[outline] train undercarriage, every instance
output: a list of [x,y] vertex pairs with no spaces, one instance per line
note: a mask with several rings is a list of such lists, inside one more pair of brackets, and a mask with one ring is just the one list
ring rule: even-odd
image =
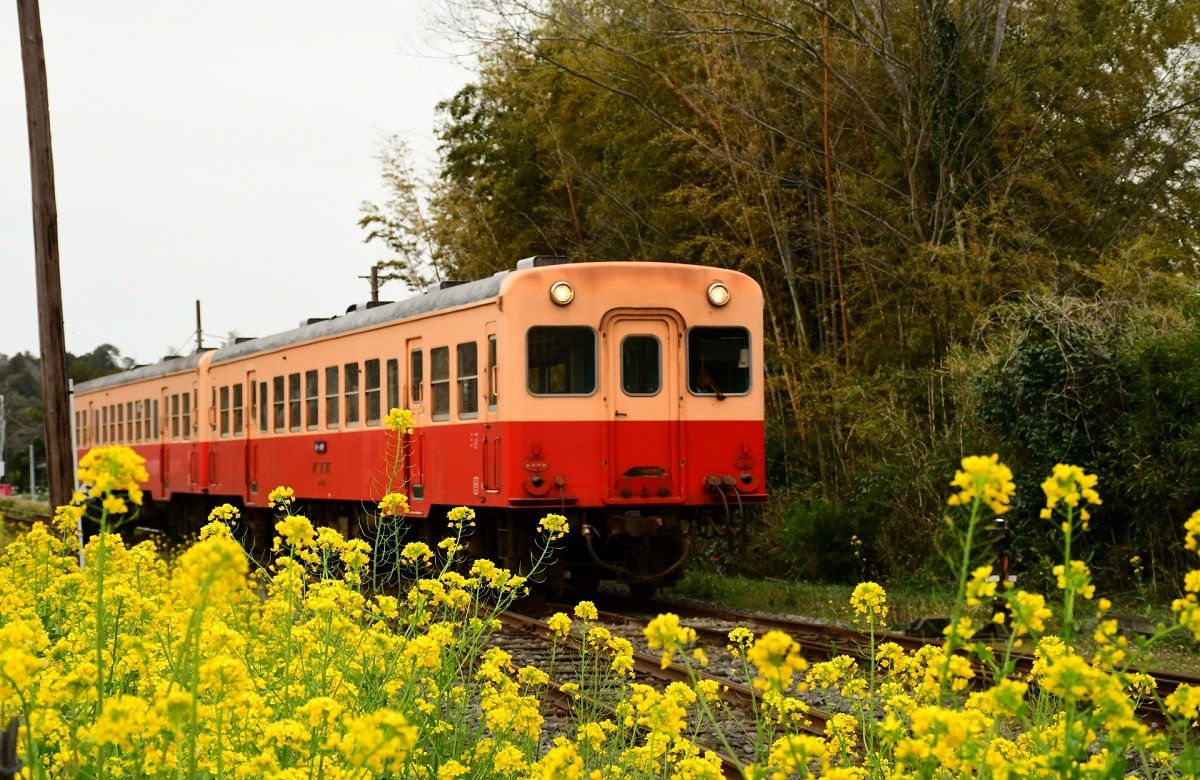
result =
[[[548,510],[516,510],[477,508],[474,527],[467,529],[461,541],[468,559],[485,559],[520,574],[529,574],[540,559],[540,570],[532,579],[537,589],[554,594],[594,592],[604,580],[626,585],[633,595],[646,597],[680,579],[697,537],[731,532],[731,518],[719,509],[685,517],[674,511],[580,509],[567,507],[558,511],[568,519],[569,533],[544,554],[545,538],[537,526]],[[373,546],[373,567],[386,577],[404,543],[421,540],[436,550],[437,543],[453,533],[446,520],[450,506],[433,511],[428,517],[405,517],[398,523],[378,516],[375,506],[364,502],[330,501],[298,501],[292,511],[308,517],[315,527],[331,527],[345,538],[362,538]],[[227,501],[223,497],[175,494],[169,502],[147,502],[136,524],[184,539],[197,537],[213,508]],[[234,533],[252,556],[264,562],[271,555],[278,513],[271,509],[239,506],[235,501],[228,501],[241,511]]]

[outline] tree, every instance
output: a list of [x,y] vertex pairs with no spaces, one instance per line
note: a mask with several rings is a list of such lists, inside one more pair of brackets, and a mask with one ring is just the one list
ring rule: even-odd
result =
[[830,502],[893,489],[901,496],[882,508],[904,522],[927,516],[938,487],[922,470],[944,473],[965,443],[961,381],[948,381],[948,365],[988,334],[997,306],[1024,295],[1122,298],[1174,274],[1196,277],[1200,98],[1200,3],[1125,0],[861,2],[704,1],[476,0],[474,22],[458,24],[483,52],[478,80],[445,106],[441,177],[429,214],[446,264],[469,277],[493,272],[526,254],[561,251],[582,259],[633,256],[717,264],[746,270],[766,291],[769,408],[786,436],[797,480],[814,480]]
[[426,188],[411,163],[411,152],[406,142],[393,135],[379,157],[384,183],[391,196],[382,206],[368,202],[362,203],[359,226],[368,231],[364,242],[376,241],[383,244],[394,256],[377,264],[380,269],[390,269],[378,277],[377,281],[400,280],[412,291],[423,291],[435,282],[445,278],[439,259],[440,255],[433,243],[430,225],[421,202],[421,191]]
[[[40,360],[31,353],[23,352],[10,357],[0,354],[0,395],[4,396],[7,418],[5,452],[0,454],[0,460],[4,460],[7,473],[2,477],[5,481],[23,488],[29,484],[29,449],[32,444],[36,453],[45,453],[45,424],[42,400],[42,377]],[[133,368],[133,360],[121,357],[119,349],[109,344],[102,344],[91,352],[78,357],[67,353],[68,375],[75,383]]]

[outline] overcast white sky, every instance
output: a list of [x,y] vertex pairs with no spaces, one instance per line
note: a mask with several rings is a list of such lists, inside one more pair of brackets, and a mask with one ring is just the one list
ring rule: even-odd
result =
[[[255,0],[213,4],[174,0],[47,0],[40,3],[48,75],[67,351],[82,355],[107,342],[142,364],[195,349],[195,301],[200,300],[206,347],[231,334],[257,336],[293,328],[304,318],[342,313],[349,304],[369,299],[368,269],[386,255],[383,246],[365,245],[357,221],[363,200],[384,200],[377,155],[391,133],[409,141],[420,165],[433,166],[435,103],[453,95],[472,75],[446,57],[446,45],[428,34],[425,0],[349,0],[340,3]],[[17,13],[12,3],[0,18],[0,353],[39,352],[27,129]],[[398,281],[383,286],[383,298],[406,296]]]

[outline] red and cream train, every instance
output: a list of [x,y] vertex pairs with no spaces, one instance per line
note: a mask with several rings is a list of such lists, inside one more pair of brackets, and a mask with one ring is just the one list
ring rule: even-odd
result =
[[[646,262],[571,263],[563,258],[538,256],[484,280],[447,285],[399,302],[355,307],[345,315],[81,383],[74,391],[78,448],[124,443],[146,457],[148,512],[191,531],[222,501],[241,507],[252,528],[269,531],[268,494],[279,485],[293,488],[300,513],[350,534],[371,527],[369,518],[392,473],[409,499],[411,523],[427,538],[439,537],[448,508],[469,505],[478,513],[472,551],[517,569],[528,559],[538,519],[551,512],[566,515],[572,529],[550,575],[557,585],[615,579],[645,591],[677,579],[693,533],[726,530],[745,505],[765,502],[762,291],[748,275],[717,268]],[[417,426],[399,445],[383,421],[394,406],[411,409]]]

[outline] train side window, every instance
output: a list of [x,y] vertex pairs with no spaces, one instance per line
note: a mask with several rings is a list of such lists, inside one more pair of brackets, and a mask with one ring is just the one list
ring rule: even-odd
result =
[[294,432],[301,430],[301,376],[299,372],[288,374],[288,407],[289,415],[288,420],[289,426],[289,430]]
[[596,391],[596,335],[592,328],[585,326],[533,326],[527,332],[527,388],[532,395],[590,395]]
[[658,339],[652,335],[629,335],[622,339],[621,348],[621,384],[623,392],[630,396],[654,396],[661,390],[661,347]]
[[415,406],[421,404],[423,400],[423,350],[414,350],[410,356],[410,405]]
[[364,385],[366,408],[366,425],[379,425],[381,421],[381,385],[380,360],[376,359],[365,360],[365,380]]
[[360,372],[358,363],[345,364],[344,370],[345,422],[347,427],[357,427],[359,420],[359,392]]
[[244,430],[244,390],[243,386],[240,382],[232,386],[232,432],[235,437],[239,437],[243,436]]
[[152,403],[153,404],[152,417],[153,441],[157,442],[160,437],[160,432],[159,403],[159,399],[154,399]]
[[269,429],[269,410],[268,385],[266,381],[263,381],[258,384],[258,396],[256,403],[258,409],[259,425],[259,432],[266,433]]
[[456,372],[458,387],[458,418],[463,419],[469,419],[478,417],[478,376],[477,343],[470,342],[457,345],[456,350],[457,363]]
[[230,390],[229,386],[223,386],[219,388],[219,425],[220,437],[227,438],[230,433]]
[[286,425],[285,411],[286,407],[285,388],[285,378],[282,376],[273,377],[273,416],[274,432],[279,433],[284,432]]
[[319,425],[319,372],[315,370],[305,371],[305,413],[307,430],[316,430]]
[[340,395],[339,366],[328,366],[325,370],[326,412],[325,425],[327,429],[335,430],[339,427],[340,419],[340,409],[339,405]]
[[448,347],[439,347],[430,349],[431,367],[430,373],[431,383],[431,396],[432,402],[431,419],[435,421],[449,420],[450,410],[450,364]]
[[386,407],[389,411],[400,406],[399,393],[399,361],[395,358],[387,359],[386,368],[386,381],[387,403]]
[[171,439],[177,441],[179,438],[179,394],[171,394],[169,402],[169,414],[171,421],[170,433]]
[[126,402],[126,422],[124,443],[128,444],[133,443],[134,411],[133,401]]
[[701,396],[715,396],[719,400],[728,395],[746,395],[750,389],[750,334],[745,327],[708,327],[693,327],[687,333],[688,386],[691,394]]
[[498,393],[497,382],[498,378],[497,369],[497,338],[495,334],[489,334],[488,339],[488,354],[487,358],[488,364],[487,372],[488,394],[488,407],[489,411],[496,411],[498,406]]
[[182,394],[182,409],[181,413],[182,435],[183,440],[189,440],[191,435],[191,394],[186,392]]
[[463,420],[478,418],[479,414],[479,345],[472,341],[465,344],[458,344],[456,351],[458,363],[455,375],[458,379],[458,419]]

